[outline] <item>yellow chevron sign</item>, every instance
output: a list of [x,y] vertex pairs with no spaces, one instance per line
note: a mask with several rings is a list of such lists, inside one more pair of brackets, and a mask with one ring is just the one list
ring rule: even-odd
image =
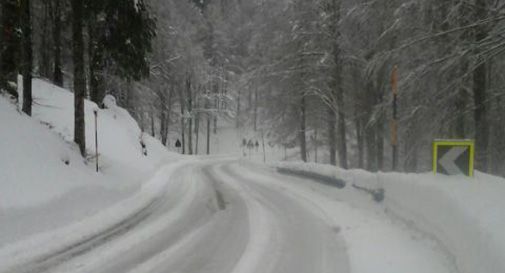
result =
[[473,140],[435,140],[433,143],[433,171],[435,174],[456,175],[465,175],[471,177],[474,175],[474,165],[475,145]]

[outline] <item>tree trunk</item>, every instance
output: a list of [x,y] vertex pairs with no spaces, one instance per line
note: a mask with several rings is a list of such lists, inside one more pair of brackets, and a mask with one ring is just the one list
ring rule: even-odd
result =
[[217,125],[218,121],[217,112],[213,119],[213,125],[214,123],[213,129],[213,133],[216,134],[217,134]]
[[154,108],[152,108],[150,112],[151,130],[151,135],[154,139],[156,137],[155,126],[155,121]]
[[62,0],[54,0],[53,17],[53,33],[54,63],[53,80],[54,84],[63,87],[63,76],[61,60],[61,28],[62,27],[61,10],[62,10],[61,3]]
[[194,150],[195,155],[198,155],[199,151],[199,143],[200,119],[200,113],[196,113],[195,118],[195,146]]
[[213,128],[213,133],[216,134],[217,134],[217,113],[219,105],[217,96],[219,93],[219,83],[216,81],[214,84],[213,89],[213,93],[215,97],[214,97],[213,101],[209,102],[209,104],[212,104],[213,102],[213,114],[212,118]]
[[186,127],[184,117],[185,119],[185,101],[184,96],[181,90],[183,88],[179,88],[180,105],[181,117],[181,134],[182,142],[181,140],[182,146],[182,154],[186,154],[186,150],[185,133]]
[[361,121],[359,117],[357,117],[356,122],[356,134],[358,149],[358,168],[363,169],[364,167],[364,143],[363,126]]
[[340,83],[339,89],[337,97],[338,102],[339,106],[338,125],[338,136],[339,134],[338,140],[339,146],[338,144],[339,152],[339,163],[341,168],[346,169],[348,168],[347,151],[346,128],[345,119],[346,119],[345,115],[343,97],[343,91]]
[[410,152],[405,156],[404,163],[404,171],[413,173],[417,172],[418,166],[418,157],[419,159],[418,146],[415,139],[414,141],[411,141],[408,145],[412,147],[405,148],[405,150]]
[[131,97],[133,94],[131,81],[128,78],[127,80],[125,90],[126,91],[120,92],[125,95],[123,96],[121,96],[120,99],[124,100],[124,106],[128,112],[132,114],[132,116],[135,116],[135,112],[134,114],[133,111],[131,104],[131,100],[132,101]]
[[338,118],[337,122],[338,128],[337,144],[339,157],[339,164],[341,168],[348,169],[346,127],[345,121],[346,119],[345,112],[344,93],[342,76],[342,72],[341,49],[338,40],[341,35],[339,23],[341,15],[341,1],[333,0],[330,7],[333,18],[330,28],[332,33],[335,37],[334,38],[332,51],[334,63],[333,95],[335,96]]
[[476,149],[476,167],[483,172],[487,171],[488,162],[487,162],[489,134],[489,127],[487,117],[486,96],[486,77],[487,71],[485,64],[481,64],[475,71],[474,74],[474,89],[473,87],[474,95],[474,100],[475,106],[474,115],[475,127]]
[[207,136],[206,134],[207,140],[207,152],[206,150],[207,155],[210,155],[210,141],[211,127],[210,129],[211,125],[211,118],[208,114],[207,116]]
[[27,115],[32,116],[32,69],[33,63],[32,40],[31,15],[31,7],[30,0],[22,0],[21,2],[22,18],[21,16],[22,36],[23,58],[22,63],[23,85],[23,104],[22,109]]
[[51,60],[49,51],[52,50],[50,45],[48,41],[50,36],[49,33],[49,29],[52,24],[50,21],[52,18],[49,11],[52,9],[50,1],[45,1],[41,4],[43,5],[42,12],[43,12],[41,25],[40,38],[40,45],[38,50],[39,54],[39,58],[38,63],[40,76],[47,78],[52,78],[52,71]]
[[238,94],[237,100],[236,115],[236,127],[237,129],[240,128],[241,124],[240,125],[241,108],[241,92],[239,89]]
[[0,49],[0,89],[5,91],[17,100],[18,96],[17,89],[17,81],[19,57],[19,37],[16,30],[19,23],[19,12],[20,8],[18,5],[19,1],[15,0],[3,0],[2,3],[2,46]]
[[[479,63],[473,74],[473,94],[475,107],[474,114],[475,129],[476,149],[476,168],[484,172],[488,171],[488,154],[489,132],[489,124],[487,112],[487,80],[488,72],[486,59],[478,58]],[[476,20],[482,20],[486,18],[487,14],[487,7],[485,1],[479,1],[476,5]],[[475,39],[478,44],[487,37],[487,33],[486,26],[481,26],[476,28],[475,33]]]
[[160,131],[161,141],[164,146],[168,145],[167,144],[167,130],[166,125],[167,127],[166,107],[167,107],[166,102],[166,96],[163,92],[165,91],[163,89],[160,93],[159,91],[160,97],[160,125]]
[[376,137],[375,130],[372,126],[368,126],[365,131],[366,145],[367,156],[366,165],[366,169],[369,171],[373,172],[377,171],[376,158],[377,160],[376,153]]
[[137,112],[134,110],[133,110],[136,115],[137,118],[140,118],[140,128],[142,133],[146,132],[145,131],[145,116],[143,111],[141,112]]
[[330,164],[336,166],[337,162],[336,161],[336,150],[337,152],[336,145],[336,127],[335,129],[337,119],[335,111],[329,107],[328,108],[328,140],[330,155]]
[[[494,136],[493,148],[492,151],[493,157],[491,161],[492,167],[492,174],[498,175],[505,176],[505,168],[502,167],[505,166],[505,153],[501,152],[505,150],[505,126],[503,126],[505,123],[505,119],[504,115],[494,115],[493,133],[490,134]],[[495,107],[494,108],[494,113],[500,113],[504,110],[502,103],[503,99],[498,96],[498,98],[494,102]]]
[[[384,157],[385,159],[384,150],[384,142],[385,138],[384,136],[385,118],[384,114],[380,114],[375,118],[377,119],[374,128],[376,131],[375,135],[376,139],[376,167],[378,171],[384,171]],[[384,96],[381,90],[387,85],[382,82],[384,78],[380,77],[378,80],[375,90],[371,91],[375,93],[375,102],[374,100],[375,105],[381,105],[384,100]],[[397,150],[397,152],[397,157],[399,153]],[[398,149],[399,145],[398,144],[397,149]],[[385,75],[385,73],[382,74]]]
[[102,107],[103,99],[105,95],[104,84],[103,69],[104,71],[103,58],[103,45],[100,44],[95,34],[98,31],[96,25],[98,20],[96,15],[91,15],[88,19],[88,36],[89,44],[88,49],[89,55],[89,59],[90,89],[90,99],[94,102],[100,107]]
[[376,146],[377,166],[377,170],[382,171],[384,170],[384,126],[382,118],[380,118],[376,126],[376,142],[377,142]]
[[461,90],[459,93],[455,103],[457,117],[456,118],[456,123],[454,127],[454,134],[455,138],[463,139],[466,138],[465,114],[466,109],[466,94],[465,90]]
[[193,106],[191,86],[191,78],[189,75],[186,81],[186,93],[188,104],[188,111],[190,118],[189,116],[188,133],[188,151],[191,156],[193,153],[193,112],[192,114],[193,109],[192,108]]
[[247,115],[250,119],[250,115],[253,105],[253,92],[251,87],[249,88],[248,89],[248,104]]
[[254,129],[255,133],[257,131],[258,117],[258,88],[256,87],[254,94]]
[[85,124],[84,100],[86,95],[86,79],[84,65],[84,55],[83,26],[83,2],[80,0],[71,0],[73,14],[72,22],[73,30],[72,34],[73,44],[72,48],[74,68],[74,142],[78,144],[82,156],[86,156]]
[[299,134],[300,148],[300,152],[302,161],[307,162],[307,156],[306,135],[306,98],[302,91],[300,104],[299,108],[300,112],[300,130]]
[[318,163],[318,130],[316,127],[314,135],[314,162],[317,163]]
[[[172,108],[172,103],[173,97],[175,92],[174,91],[172,86],[169,91],[168,102],[168,108],[166,108],[166,119],[165,132],[164,137],[165,135],[165,146],[167,145],[168,141],[169,128],[170,124]],[[165,110],[165,105],[164,108]]]

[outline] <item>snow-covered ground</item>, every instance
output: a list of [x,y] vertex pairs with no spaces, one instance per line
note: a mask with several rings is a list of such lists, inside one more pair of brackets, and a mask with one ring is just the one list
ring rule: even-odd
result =
[[[142,134],[137,124],[126,111],[110,103],[109,109],[98,110],[99,144],[100,155],[99,159],[100,173],[95,173],[95,164],[94,117],[93,110],[98,109],[94,103],[85,101],[87,149],[91,159],[85,160],[81,157],[77,148],[72,142],[73,132],[73,94],[67,90],[57,87],[42,80],[35,79],[33,83],[34,103],[33,118],[25,117],[7,98],[0,98],[0,119],[4,129],[0,131],[1,142],[0,165],[0,217],[2,221],[0,228],[0,247],[26,238],[30,235],[55,229],[93,215],[139,191],[143,183],[162,165],[175,160],[177,156],[167,152],[159,142],[146,135]],[[148,154],[144,157],[140,141],[141,137],[147,146]]]
[[[285,149],[281,146],[273,143],[268,137],[267,133],[259,129],[255,130],[243,124],[237,128],[235,119],[220,117],[217,124],[217,130],[215,134],[212,129],[210,138],[211,154],[216,155],[225,155],[238,157],[260,163],[267,162],[265,163],[281,161],[285,159],[285,157],[292,158],[299,156],[299,149]],[[206,154],[206,130],[201,130],[198,149],[200,155]],[[253,145],[252,149],[243,145],[244,139],[247,144],[250,141]],[[257,141],[258,146],[255,145]],[[265,149],[263,151],[263,144]]]
[[[246,128],[237,129],[229,122],[221,121],[217,134],[212,136],[212,153],[222,155],[207,157],[184,157],[171,153],[155,139],[141,133],[137,124],[125,110],[116,106],[112,98],[107,99],[107,109],[98,111],[100,159],[100,173],[94,171],[95,158],[83,159],[72,141],[73,129],[73,96],[70,92],[39,80],[34,80],[35,105],[33,119],[23,115],[5,98],[0,98],[0,120],[6,129],[1,131],[0,178],[0,272],[121,272],[308,273],[336,272],[347,273],[492,273],[505,272],[505,179],[477,173],[475,178],[436,176],[432,174],[376,174],[358,170],[345,171],[328,165],[282,162],[285,150],[266,144],[266,159],[270,167],[260,164],[263,160],[261,133]],[[315,173],[344,180],[347,185],[342,189],[299,176],[279,174],[277,168]],[[87,150],[91,156],[94,152],[94,104],[86,100],[86,122]],[[384,199],[377,203],[363,189],[384,191]],[[259,142],[260,147],[249,150],[241,146],[243,138]],[[147,155],[143,154],[141,142],[146,143]],[[205,151],[204,141],[200,141],[199,151]]]
[[350,272],[357,273],[373,273],[377,272],[400,273],[404,272],[417,273],[440,273],[457,272],[450,258],[436,242],[398,220],[390,217],[382,210],[375,203],[369,196],[365,196],[349,188],[339,189],[295,176],[275,175],[269,170],[260,168],[253,170],[240,166],[237,171],[245,177],[253,177],[257,181],[270,188],[280,190],[286,195],[296,199],[305,207],[323,219],[343,241],[349,261]]
[[[505,198],[505,179],[477,172],[475,178],[437,175],[430,173],[421,174],[371,173],[359,170],[351,170],[347,171],[327,165],[284,162],[273,164],[274,168],[286,168],[294,170],[310,172],[342,179],[347,182],[347,191],[360,192],[364,195],[369,195],[361,190],[354,189],[353,185],[373,190],[383,189],[385,198],[382,203],[376,205],[390,216],[399,220],[412,229],[416,229],[437,242],[453,260],[459,272],[463,273],[482,272],[490,273],[505,272]],[[338,198],[355,205],[363,204],[350,194],[341,194]],[[424,272],[433,272],[428,270]]]

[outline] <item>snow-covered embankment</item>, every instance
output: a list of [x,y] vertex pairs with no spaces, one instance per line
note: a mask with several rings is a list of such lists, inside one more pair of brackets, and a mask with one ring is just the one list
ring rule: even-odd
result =
[[385,189],[385,198],[381,205],[395,217],[402,219],[412,227],[430,236],[439,242],[453,257],[456,265],[461,273],[490,273],[505,272],[505,179],[491,176],[477,172],[476,178],[436,176],[430,173],[422,174],[390,174],[383,173],[375,174],[357,170],[346,171],[328,165],[287,163],[281,163],[274,166],[312,172],[345,180],[350,188],[353,185],[370,189]]
[[[4,251],[12,245],[84,220],[140,193],[146,198],[154,197],[145,193],[152,176],[160,167],[178,160],[178,156],[170,152],[157,140],[141,132],[140,128],[127,111],[115,105],[113,99],[107,102],[107,109],[98,109],[97,105],[85,100],[87,149],[89,156],[87,160],[83,159],[73,141],[73,94],[68,90],[60,88],[40,79],[33,79],[34,104],[32,117],[28,117],[19,111],[14,103],[5,97],[0,97],[0,118],[3,128],[0,132],[0,166],[0,217],[2,221],[0,228],[0,251]],[[100,173],[95,172],[94,110],[98,110],[98,121],[99,159]],[[147,156],[143,151],[141,142],[145,144],[147,151]],[[132,212],[136,209],[133,204],[129,208]],[[21,83],[18,92],[23,92]]]

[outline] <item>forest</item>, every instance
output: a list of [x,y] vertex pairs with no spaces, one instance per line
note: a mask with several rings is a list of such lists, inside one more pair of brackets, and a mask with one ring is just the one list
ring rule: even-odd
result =
[[[218,119],[230,120],[237,127],[249,127],[265,135],[270,145],[296,150],[297,160],[322,162],[346,168],[358,168],[374,171],[420,172],[429,170],[431,165],[431,144],[434,139],[474,139],[476,146],[476,169],[505,176],[505,55],[505,0],[156,0],[1,0],[0,89],[14,101],[23,100],[22,111],[31,116],[31,105],[39,102],[31,94],[31,78],[42,78],[74,91],[75,96],[74,139],[85,157],[84,114],[84,99],[89,99],[101,106],[105,95],[111,95],[134,116],[144,131],[158,138],[167,146],[176,142],[170,136],[176,133],[182,141],[184,154],[210,154],[209,136],[216,133]],[[23,93],[18,95],[18,74],[23,76]],[[198,151],[198,143],[207,141],[207,151]],[[321,157],[314,156],[319,149]]]

